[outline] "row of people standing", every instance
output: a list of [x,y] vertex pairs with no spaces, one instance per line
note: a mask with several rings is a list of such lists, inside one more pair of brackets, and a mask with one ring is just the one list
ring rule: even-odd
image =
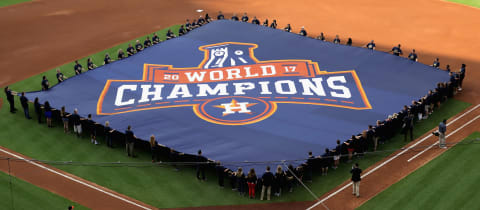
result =
[[260,176],[258,176],[253,167],[246,173],[241,166],[236,170],[236,172],[224,167],[218,161],[216,167],[219,187],[225,187],[225,178],[229,181],[230,186],[233,191],[237,191],[241,196],[245,196],[248,194],[248,198],[255,199],[258,194],[257,192],[260,191],[259,199],[262,200],[266,199],[271,201],[272,194],[277,197],[281,196],[282,192],[287,191],[292,192],[295,185],[299,183],[303,177],[304,172],[303,165],[295,168],[290,164],[285,171],[281,165],[277,166],[276,170],[272,173],[270,166],[267,166],[265,172]]

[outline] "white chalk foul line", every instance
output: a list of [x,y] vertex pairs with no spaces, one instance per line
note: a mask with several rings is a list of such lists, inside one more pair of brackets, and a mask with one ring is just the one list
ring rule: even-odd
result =
[[[451,133],[446,136],[446,139],[457,132],[458,131],[462,129],[466,126],[468,125],[477,119],[480,118],[480,114],[473,119],[469,121],[465,124],[455,130]],[[418,153],[414,156],[407,160],[407,162],[411,162],[411,161],[419,156],[425,152],[433,147],[434,146],[439,144],[437,143],[435,143],[426,148],[422,151]]]
[[[361,176],[363,178],[374,172],[385,165],[398,157],[416,146],[426,140],[433,135],[430,132],[430,134],[418,141],[406,149],[403,150],[395,155],[389,159],[383,162],[371,170],[367,171],[366,173]],[[336,191],[330,194],[324,198],[308,208],[306,210],[310,210],[314,208],[325,201],[339,193],[348,187],[352,185],[351,181],[349,183],[345,185]],[[447,126],[453,123],[459,119],[462,118],[469,113],[480,107],[480,104],[477,104],[477,105],[448,123],[447,122]]]
[[72,181],[76,182],[85,186],[101,192],[110,196],[128,203],[143,209],[148,210],[152,210],[149,208],[141,205],[126,199],[114,194],[99,188],[67,175],[61,173],[44,166],[35,162],[30,161],[23,158],[22,157],[4,150],[0,148],[0,151],[15,157],[16,158],[26,161],[26,162],[34,165],[50,172],[59,175]]

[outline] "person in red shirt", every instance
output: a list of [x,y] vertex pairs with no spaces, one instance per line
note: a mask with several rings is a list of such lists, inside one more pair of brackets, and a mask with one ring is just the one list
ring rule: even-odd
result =
[[247,176],[247,182],[248,188],[249,198],[254,199],[255,197],[255,189],[257,182],[257,177],[254,169],[252,168],[251,168]]

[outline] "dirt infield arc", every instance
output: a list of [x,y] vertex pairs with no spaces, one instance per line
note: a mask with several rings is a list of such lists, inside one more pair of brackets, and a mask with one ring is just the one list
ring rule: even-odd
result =
[[[117,44],[168,26],[183,22],[186,17],[196,18],[195,9],[203,9],[212,13],[221,10],[228,16],[234,12],[240,13],[246,10],[251,16],[255,15],[260,19],[275,17],[280,27],[291,22],[296,32],[300,26],[305,26],[310,35],[314,35],[325,32],[329,41],[337,33],[344,40],[348,37],[352,37],[355,45],[362,45],[375,38],[378,50],[386,51],[394,44],[401,43],[406,54],[414,47],[419,54],[421,62],[431,63],[434,57],[439,57],[443,68],[448,62],[456,71],[461,63],[467,63],[467,77],[464,84],[465,90],[457,98],[475,104],[480,103],[479,83],[480,56],[477,52],[480,47],[478,40],[479,28],[474,26],[480,25],[480,13],[477,9],[436,0],[406,0],[401,2],[373,0],[319,1],[307,0],[302,2],[237,0],[230,0],[221,2],[202,0],[168,1],[148,0],[133,1],[119,0],[113,4],[106,0],[79,0],[74,2],[59,0],[36,0],[29,2],[0,9],[0,27],[7,29],[8,33],[0,33],[0,40],[13,40],[0,44],[0,63],[2,70],[1,85],[10,84],[87,55],[108,48]],[[440,154],[442,150],[432,148],[409,163],[404,160],[403,156],[414,156],[408,152],[366,177],[362,183],[362,197],[355,200],[351,198],[349,188],[326,200],[325,204],[331,209],[350,209],[359,205],[419,167]],[[92,202],[94,194],[74,192],[69,189],[61,189],[63,183],[54,180],[48,182],[40,176],[32,176],[43,187],[59,187],[59,190],[50,190],[92,208],[98,209],[101,203]],[[243,206],[205,207],[205,209],[259,208],[264,209],[304,209],[314,204],[314,202],[287,203],[248,205]],[[450,137],[448,141],[457,141],[480,127],[477,119]],[[475,116],[469,115],[456,122],[450,128],[458,127],[460,122],[466,123]],[[366,188],[376,178],[382,178],[378,188]],[[435,138],[429,138],[420,144],[427,146],[434,142]],[[120,202],[112,200],[112,205],[126,206]],[[401,169],[403,171],[393,174],[391,169]],[[79,202],[80,197],[87,200]],[[33,171],[24,171],[29,175]],[[67,191],[63,195],[60,190]]]
[[[147,210],[156,208],[136,200],[115,192],[111,190],[95,184],[50,166],[40,163],[32,161],[24,161],[27,160],[31,160],[31,158],[16,153],[6,148],[0,147],[0,155],[2,158],[0,161],[0,170],[22,179],[33,184],[48,190],[59,195],[93,209],[142,209]],[[13,158],[10,160],[5,158]]]

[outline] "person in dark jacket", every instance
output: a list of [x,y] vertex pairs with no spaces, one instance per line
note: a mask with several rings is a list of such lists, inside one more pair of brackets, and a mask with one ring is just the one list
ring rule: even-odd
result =
[[268,19],[265,19],[265,20],[262,25],[266,27],[270,26],[269,25]]
[[173,166],[175,171],[179,171],[179,169],[176,163],[179,159],[179,155],[181,155],[184,153],[179,153],[176,151],[172,149],[170,149],[169,156],[170,161],[174,164],[171,165]]
[[292,29],[291,28],[290,24],[287,24],[287,25],[284,29],[285,32],[291,32]]
[[247,15],[247,13],[244,13],[244,14],[241,19],[242,22],[248,22],[249,18]]
[[399,43],[398,46],[393,47],[391,51],[389,52],[392,52],[393,55],[399,56],[403,54],[402,49],[401,51],[401,46]]
[[462,91],[463,80],[464,80],[466,72],[466,64],[462,64],[459,72],[458,90],[458,91]]
[[112,134],[115,130],[110,127],[109,121],[106,121],[105,124],[104,131],[106,143],[108,147],[113,148],[112,135]]
[[433,63],[432,66],[433,67],[439,69],[440,67],[440,65],[439,58],[436,58]]
[[340,44],[341,42],[340,37],[339,39],[339,35],[336,35],[333,41],[334,44]]
[[[152,40],[152,41],[154,45],[160,43],[160,39],[158,35],[155,33],[153,33]],[[185,32],[186,34],[186,29]],[[183,28],[183,25],[182,26]],[[133,47],[132,48],[133,50]]]
[[28,98],[25,97],[25,92],[22,92],[21,95],[20,100],[22,107],[24,111],[25,116],[27,119],[31,119],[30,115],[29,115]]
[[45,114],[47,126],[50,128],[53,127],[52,124],[52,108],[47,100],[44,105]]
[[225,18],[222,12],[220,10],[219,13],[217,16],[217,20],[221,20],[225,19]]
[[224,188],[224,184],[225,172],[224,173],[225,168],[222,166],[220,161],[216,161],[216,165],[215,166],[216,172],[218,179],[218,183],[221,188]]
[[62,106],[60,114],[60,116],[62,120],[64,129],[64,133],[68,133],[69,131],[69,116],[71,115],[67,114],[65,106]]
[[156,140],[154,135],[151,135],[150,140],[150,144],[152,156],[152,163],[157,162],[158,160],[158,142]]
[[284,171],[283,170],[282,166],[278,165],[277,168],[274,179],[274,195],[278,197],[281,196],[282,189],[284,188],[285,182],[285,178],[286,176]]
[[90,114],[88,115],[88,119],[87,121],[90,128],[91,139],[91,143],[97,145],[99,144],[97,140],[96,139],[96,125],[99,123],[94,122],[92,118],[92,115]]
[[59,68],[57,68],[56,70],[57,74],[56,72],[56,76],[58,83],[64,82],[63,81],[66,79],[68,78],[64,76],[63,73],[62,74]]
[[315,161],[316,160],[311,151],[309,151],[308,154],[308,158],[306,164],[306,175],[305,180],[309,182],[312,182],[312,177]]
[[316,37],[317,40],[325,41],[325,37],[323,32],[321,32],[319,36]]
[[104,59],[104,65],[109,64],[114,61],[113,58],[112,60],[108,53],[106,53]]
[[47,78],[45,77],[47,76],[43,76],[42,79],[41,86],[43,91],[47,91],[49,88],[49,82]]
[[296,182],[296,169],[292,166],[294,165],[289,164],[286,171],[286,180],[285,178],[287,189],[290,191],[288,192],[293,192],[293,188]]
[[15,92],[11,90],[7,85],[4,90],[5,93],[10,106],[10,111],[11,113],[15,113],[17,110],[14,105],[14,94],[16,94]]
[[336,144],[337,142],[337,144],[333,152],[333,156],[334,164],[333,169],[337,169],[340,162],[341,153],[342,149],[342,145],[340,141],[340,140],[337,139]]
[[135,157],[134,152],[134,144],[136,137],[133,132],[130,125],[128,125],[127,130],[125,132],[126,142],[126,146],[127,156],[131,157]]
[[276,29],[277,27],[277,23],[275,19],[274,19],[270,25],[270,28]]
[[238,16],[234,13],[232,17],[231,18],[232,21],[239,21],[239,20]]
[[322,156],[321,154],[321,162],[320,166],[321,168],[322,176],[326,176],[328,173],[328,168],[330,164],[331,166],[331,158],[332,154],[328,148],[327,149],[326,147],[325,152]]
[[246,178],[244,173],[242,167],[239,167],[237,171],[235,173],[237,185],[238,192],[241,196],[245,196],[244,195],[246,191]]
[[80,137],[81,133],[82,133],[81,118],[78,113],[78,111],[75,107],[74,112],[71,116],[71,120],[73,125],[74,131],[74,133],[78,136],[76,137]]
[[[197,161],[198,162],[197,167],[197,171],[196,176],[198,180],[204,181],[206,180],[205,175],[205,163],[207,159],[206,158],[202,156],[202,151],[200,150],[198,150]],[[201,178],[200,176],[201,174]]]
[[366,45],[366,49],[367,48],[371,50],[375,50],[376,46],[374,42],[374,40],[370,40],[372,41],[370,42]]
[[307,33],[304,27],[302,26],[300,31],[299,34],[299,35],[303,36],[307,36]]
[[348,46],[352,46],[353,42],[351,38],[348,38],[346,45]]
[[87,61],[87,66],[88,70],[92,70],[97,67],[95,63],[94,65],[92,58],[88,58]]
[[117,52],[117,60],[121,60],[125,58],[126,58],[126,56],[123,50],[123,49],[120,48]]
[[407,115],[403,120],[403,124],[402,126],[404,130],[404,141],[407,141],[407,137],[409,133],[410,135],[410,139],[413,140],[413,114],[409,111]]
[[144,41],[144,48],[148,48],[148,47],[152,46],[152,43],[148,35]]
[[127,48],[127,55],[129,56],[133,56],[136,52],[135,48],[133,48],[132,44],[129,44]]
[[266,172],[263,174],[262,179],[262,187],[260,200],[263,200],[265,192],[265,189],[267,192],[267,200],[270,200],[271,190],[272,185],[274,180],[274,176],[272,172],[270,172],[270,166],[267,166],[266,168]]
[[361,179],[361,175],[362,171],[359,167],[358,163],[355,163],[355,164],[352,168],[350,172],[352,175],[351,180],[353,183],[353,190],[352,194],[358,197],[360,196],[359,189]]
[[81,64],[80,65],[77,59],[75,62],[74,69],[75,75],[78,75],[82,73],[83,68]]
[[34,101],[34,109],[38,119],[38,123],[41,123],[42,108],[40,102],[39,104],[39,100],[37,96]]
[[254,24],[259,25],[260,23],[260,22],[256,17],[255,15],[254,18],[253,18],[251,23]]
[[418,60],[418,56],[415,51],[415,50],[414,48],[410,54],[409,53],[408,59],[412,61],[417,62]]

